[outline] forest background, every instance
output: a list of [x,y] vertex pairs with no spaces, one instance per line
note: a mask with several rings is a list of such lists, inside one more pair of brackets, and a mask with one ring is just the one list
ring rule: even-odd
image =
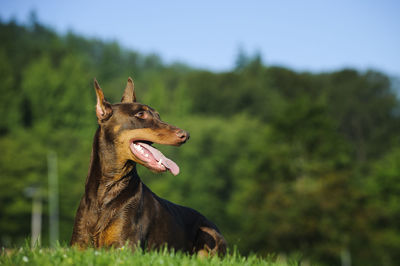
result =
[[48,155],[56,153],[58,158],[60,234],[60,241],[67,244],[71,235],[75,212],[83,191],[96,124],[93,78],[97,78],[110,102],[119,102],[128,76],[134,77],[138,100],[156,108],[164,120],[191,132],[191,140],[181,148],[157,146],[169,157],[178,163],[182,171],[177,177],[167,173],[156,175],[139,166],[139,173],[146,184],[160,196],[176,203],[196,208],[218,225],[231,247],[236,245],[242,254],[256,253],[262,256],[272,253],[283,254],[299,254],[312,261],[330,265],[337,264],[348,256],[355,265],[395,265],[400,259],[400,104],[395,86],[399,82],[378,71],[350,69],[319,73],[298,72],[282,67],[265,65],[259,53],[249,54],[239,50],[234,69],[224,72],[213,72],[179,63],[166,64],[155,54],[142,54],[122,47],[116,42],[91,39],[72,33],[61,35],[34,19],[24,26],[14,21],[0,22],[0,242],[3,247],[19,246],[30,235],[31,199],[28,192],[33,188],[40,189],[44,198],[42,244],[48,245],[48,190]]

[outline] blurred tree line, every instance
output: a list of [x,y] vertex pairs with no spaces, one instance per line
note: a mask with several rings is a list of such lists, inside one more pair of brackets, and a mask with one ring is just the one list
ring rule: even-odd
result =
[[[375,71],[362,72],[352,69],[326,73],[299,73],[283,67],[265,66],[258,54],[252,56],[240,51],[233,71],[219,73],[195,69],[180,63],[165,65],[157,55],[145,55],[123,48],[116,43],[81,37],[71,32],[62,36],[32,18],[28,25],[20,25],[14,21],[0,22],[0,215],[0,242],[2,246],[19,245],[30,233],[31,199],[25,194],[28,187],[40,188],[46,202],[47,180],[47,153],[57,151],[60,194],[60,241],[69,242],[76,208],[83,192],[89,162],[92,140],[96,127],[93,77],[97,78],[111,103],[119,101],[128,75],[134,77],[139,101],[158,109],[164,120],[190,131],[192,139],[182,147],[158,147],[181,166],[181,173],[176,177],[169,174],[154,175],[141,166],[139,171],[143,181],[159,195],[179,204],[193,207],[207,216],[219,226],[231,246],[236,245],[243,254],[254,252],[264,256],[268,253],[286,254],[301,253],[307,259],[328,265],[337,264],[347,255],[355,265],[395,265],[400,259],[400,103],[386,74]],[[44,208],[42,239],[46,245],[48,220],[47,208]]]

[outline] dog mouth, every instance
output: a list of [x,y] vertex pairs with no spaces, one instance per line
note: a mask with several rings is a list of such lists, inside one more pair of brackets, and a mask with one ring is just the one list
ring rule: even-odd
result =
[[143,165],[151,170],[158,172],[164,172],[168,170],[175,176],[180,172],[178,165],[173,161],[165,156],[157,149],[152,146],[151,147],[151,143],[146,143],[143,141],[134,141],[130,143],[130,148],[132,152],[137,158],[143,162]]

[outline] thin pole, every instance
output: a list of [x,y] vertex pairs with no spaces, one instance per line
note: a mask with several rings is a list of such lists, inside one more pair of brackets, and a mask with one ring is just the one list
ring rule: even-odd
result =
[[40,246],[40,236],[41,232],[42,216],[42,201],[40,193],[40,189],[36,188],[33,189],[32,206],[31,227],[31,247],[33,248],[38,245]]
[[347,249],[342,249],[340,256],[341,258],[341,265],[344,266],[351,266],[352,262],[351,261],[351,254],[349,250],[349,249],[345,248]]
[[48,189],[49,211],[49,240],[50,246],[54,247],[59,239],[59,193],[58,186],[57,163],[57,154],[53,151],[48,152],[48,184],[49,188]]

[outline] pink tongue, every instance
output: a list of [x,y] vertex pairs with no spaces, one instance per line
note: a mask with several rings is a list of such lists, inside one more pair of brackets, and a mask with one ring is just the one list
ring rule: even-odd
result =
[[161,161],[161,165],[162,163],[172,174],[176,176],[179,172],[180,171],[178,165],[174,162],[168,158],[163,155],[160,151],[153,147],[145,143],[140,142],[141,147],[142,146],[151,152],[154,158],[158,161],[162,160]]

